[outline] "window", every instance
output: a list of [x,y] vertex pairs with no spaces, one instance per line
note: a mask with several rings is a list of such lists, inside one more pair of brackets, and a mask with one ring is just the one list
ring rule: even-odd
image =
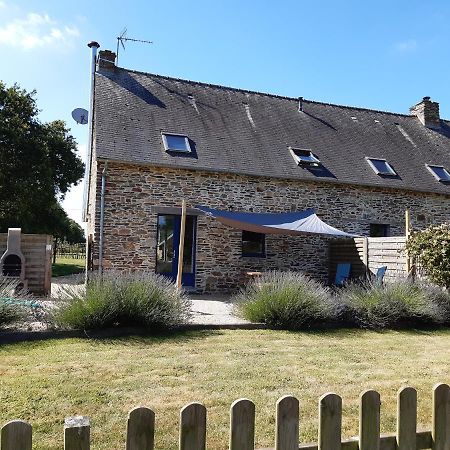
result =
[[450,174],[447,170],[447,169],[442,166],[430,165],[426,165],[427,168],[437,180],[441,182],[448,183],[450,182]]
[[388,237],[390,234],[390,225],[388,224],[377,224],[371,223],[370,226],[370,237]]
[[265,257],[265,234],[251,232],[249,231],[242,231],[242,256],[259,257]]
[[366,158],[369,164],[376,174],[380,175],[389,176],[397,176],[397,174],[390,164],[384,159],[368,158]]
[[313,154],[311,150],[305,149],[301,149],[289,147],[290,152],[298,165],[314,166],[318,166],[320,164],[320,160]]
[[163,144],[166,151],[175,152],[180,152],[189,153],[191,152],[191,148],[189,140],[187,136],[183,135],[176,134],[162,133]]

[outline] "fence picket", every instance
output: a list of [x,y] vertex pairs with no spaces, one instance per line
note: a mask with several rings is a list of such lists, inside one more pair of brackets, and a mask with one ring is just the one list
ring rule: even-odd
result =
[[155,417],[155,413],[151,409],[144,407],[138,407],[131,410],[128,415],[127,432],[127,437],[126,450],[154,450]]
[[380,396],[378,392],[372,390],[368,390],[360,395],[360,412],[359,435],[359,450],[380,450]]
[[90,450],[90,422],[88,417],[82,416],[73,416],[65,419],[64,430],[64,450]]
[[205,450],[206,446],[206,409],[201,403],[190,403],[181,410],[180,415],[180,431],[179,450]]
[[433,446],[433,450],[449,450],[450,446],[450,387],[446,384],[438,384],[434,386],[433,393],[433,426],[432,430]]
[[5,424],[1,429],[1,450],[32,450],[32,426],[25,421],[19,420],[12,420]]
[[253,402],[247,399],[238,399],[231,405],[230,414],[230,435],[229,450],[254,450],[255,417],[255,406]]
[[294,396],[284,396],[277,401],[276,408],[276,426],[275,449],[278,450],[298,450],[299,446],[299,402]]
[[341,450],[341,437],[342,415],[342,401],[341,397],[333,393],[327,393],[322,396],[319,401],[319,419],[318,446],[319,450]]
[[397,396],[397,440],[398,450],[416,450],[417,442],[416,434],[417,430],[417,393],[415,389],[411,387],[406,387],[399,390]]

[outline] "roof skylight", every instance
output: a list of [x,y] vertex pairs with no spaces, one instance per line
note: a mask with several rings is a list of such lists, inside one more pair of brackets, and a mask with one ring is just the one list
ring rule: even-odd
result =
[[447,169],[442,166],[430,165],[426,164],[427,169],[428,169],[437,180],[441,182],[448,183],[450,182],[450,174],[447,170]]
[[315,166],[319,166],[321,162],[312,152],[311,150],[307,149],[301,149],[297,148],[289,147],[290,152],[293,157],[295,161],[298,165]]
[[192,151],[188,137],[184,135],[169,133],[162,133],[162,138],[165,150],[165,151],[174,152],[190,153]]
[[393,168],[385,159],[373,158],[366,157],[366,160],[377,175],[388,176],[397,176],[397,174]]

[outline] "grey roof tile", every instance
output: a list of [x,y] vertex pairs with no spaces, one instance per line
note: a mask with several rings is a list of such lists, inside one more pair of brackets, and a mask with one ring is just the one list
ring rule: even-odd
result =
[[[443,120],[441,129],[434,130],[424,127],[417,118],[407,115],[303,100],[303,112],[299,112],[297,99],[218,86],[120,69],[113,72],[97,73],[95,91],[95,142],[97,158],[135,163],[246,174],[252,175],[386,187],[450,194],[450,186],[437,182],[425,167],[426,163],[450,167],[450,123]],[[320,159],[331,176],[319,177],[307,169],[297,166],[288,150],[289,146],[311,149]],[[186,134],[194,144],[195,151],[190,155],[174,155],[164,151],[161,135],[162,131]],[[383,178],[375,174],[364,157],[386,158],[398,173],[399,178]]]

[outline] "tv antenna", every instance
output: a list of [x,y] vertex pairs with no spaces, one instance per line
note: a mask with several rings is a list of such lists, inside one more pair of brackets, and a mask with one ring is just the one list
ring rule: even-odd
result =
[[121,45],[124,51],[125,51],[125,42],[129,41],[134,42],[141,43],[150,44],[154,43],[152,41],[136,39],[127,37],[126,32],[127,34],[127,28],[125,27],[121,32],[119,36],[117,36],[117,40],[116,59],[116,63],[118,66],[119,57],[119,53],[120,47]]

